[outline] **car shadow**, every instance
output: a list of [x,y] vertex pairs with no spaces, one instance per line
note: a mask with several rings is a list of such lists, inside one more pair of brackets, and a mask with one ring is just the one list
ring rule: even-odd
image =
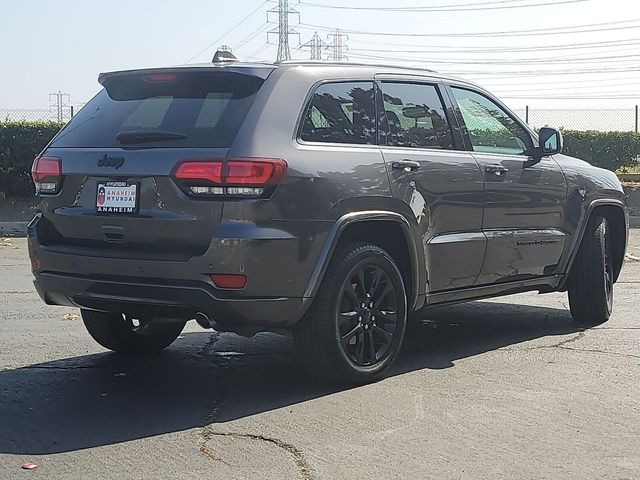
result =
[[[290,338],[269,334],[261,334],[246,340],[233,334],[183,333],[171,348],[155,356],[134,358],[110,353],[93,354],[37,364],[0,372],[0,454],[52,454],[123,442],[232,420],[326,396],[351,387],[325,384],[309,376],[301,367]],[[428,311],[423,323],[413,330],[390,374],[394,376],[417,370],[450,368],[458,360],[542,337],[569,334],[580,330],[571,323],[569,313],[564,310],[499,303],[476,302]]]

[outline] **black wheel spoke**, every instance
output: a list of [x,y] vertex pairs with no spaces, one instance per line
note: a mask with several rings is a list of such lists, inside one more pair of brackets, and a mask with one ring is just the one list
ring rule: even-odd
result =
[[365,346],[364,337],[365,337],[363,333],[359,333],[356,345],[356,351],[355,355],[356,361],[359,365],[363,365],[365,360]]
[[376,304],[380,304],[388,295],[394,291],[393,287],[389,281],[382,290],[380,294],[373,298],[373,300]]
[[371,365],[377,362],[375,344],[373,336],[373,330],[369,330],[366,334],[367,350],[367,362]]
[[366,296],[367,292],[365,281],[365,273],[363,268],[358,271],[358,285],[360,288],[361,297],[363,300]]
[[397,319],[397,312],[393,311],[376,308],[373,310],[376,317],[377,322],[380,326],[388,323],[396,323]]
[[360,303],[357,292],[355,291],[354,287],[350,282],[346,287],[343,293],[354,306],[359,306]]
[[354,321],[358,314],[358,312],[354,310],[355,311],[341,312],[339,315],[339,322],[340,326],[341,326],[346,323]]
[[368,293],[373,298],[375,298],[375,293],[376,293],[385,274],[381,269],[376,269],[373,274],[372,277],[371,286]]
[[358,324],[345,334],[341,336],[341,343],[345,346],[349,344],[352,338],[362,330],[362,327]]
[[386,330],[377,325],[375,325],[373,329],[373,332],[378,334],[379,338],[381,338],[385,344],[390,344],[393,338],[393,333],[389,332]]

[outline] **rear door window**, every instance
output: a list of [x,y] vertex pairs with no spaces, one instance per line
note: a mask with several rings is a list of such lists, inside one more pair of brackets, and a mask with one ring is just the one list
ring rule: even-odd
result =
[[443,103],[435,86],[427,84],[392,82],[382,82],[383,103],[388,125],[387,132],[387,146],[441,149],[454,149],[450,126],[445,113]]
[[340,82],[320,85],[315,91],[303,117],[300,133],[301,140],[311,142],[343,143],[348,144],[376,144],[376,126],[375,117],[374,86],[373,82]]
[[262,78],[231,72],[190,72],[188,73],[153,75],[135,74],[107,79],[104,90],[91,100],[67,125],[54,140],[52,146],[59,147],[120,147],[123,143],[116,137],[123,132],[137,132],[141,134],[126,146],[153,147],[230,147],[263,82]]

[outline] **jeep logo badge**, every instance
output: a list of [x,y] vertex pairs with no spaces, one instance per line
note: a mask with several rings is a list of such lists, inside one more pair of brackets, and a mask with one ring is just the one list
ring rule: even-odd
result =
[[97,166],[100,167],[114,167],[116,170],[123,166],[124,162],[124,157],[115,157],[105,154],[104,156],[98,159]]

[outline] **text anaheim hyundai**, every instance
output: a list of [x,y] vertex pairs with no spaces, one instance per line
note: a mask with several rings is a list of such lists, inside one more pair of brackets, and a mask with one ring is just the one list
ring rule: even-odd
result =
[[40,200],[38,212],[29,225],[29,252],[38,292],[46,303],[80,307],[88,331],[101,346],[120,352],[153,352],[172,344],[190,318],[207,328],[250,335],[260,330],[291,330],[310,371],[336,381],[363,382],[378,379],[398,355],[409,319],[429,307],[532,290],[542,292],[567,291],[574,320],[586,326],[607,322],[612,310],[613,288],[622,266],[628,235],[628,217],[623,190],[615,174],[562,154],[561,133],[545,127],[536,135],[491,94],[468,82],[426,70],[382,66],[289,61],[274,64],[240,63],[227,53],[218,53],[211,64],[105,73],[98,78],[104,88],[57,135],[34,162],[32,174]]

